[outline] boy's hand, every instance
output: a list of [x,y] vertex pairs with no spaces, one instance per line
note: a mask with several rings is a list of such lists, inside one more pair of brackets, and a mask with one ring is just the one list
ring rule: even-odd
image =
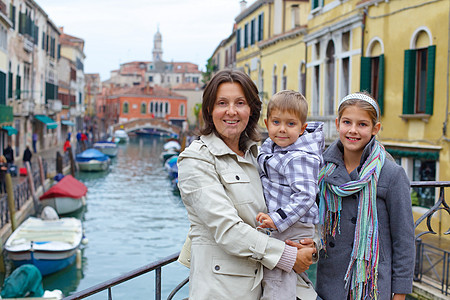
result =
[[256,221],[262,224],[260,225],[259,226],[259,227],[264,228],[268,228],[277,229],[277,228],[270,216],[267,214],[261,212],[257,214]]

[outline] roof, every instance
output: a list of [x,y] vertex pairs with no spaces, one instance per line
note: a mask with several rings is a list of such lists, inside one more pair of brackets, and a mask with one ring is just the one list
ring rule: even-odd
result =
[[185,99],[186,97],[173,91],[173,90],[156,85],[154,86],[137,86],[117,88],[112,88],[109,96],[143,96],[164,97],[172,97]]

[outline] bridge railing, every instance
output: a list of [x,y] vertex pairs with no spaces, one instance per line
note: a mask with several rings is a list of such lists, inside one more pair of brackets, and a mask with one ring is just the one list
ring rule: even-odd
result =
[[[445,187],[450,187],[450,181],[432,182],[426,182],[411,182],[411,187],[435,187],[440,188],[439,198],[435,205],[431,208],[415,222],[416,229],[426,219],[428,231],[422,232],[416,235],[416,263],[414,277],[414,281],[423,281],[423,278],[428,276],[428,272],[430,271],[430,267],[425,267],[424,260],[429,259],[430,253],[428,249],[435,248],[442,254],[442,276],[438,276],[441,285],[440,292],[448,296],[449,282],[449,252],[421,242],[420,237],[427,233],[436,234],[431,225],[431,219],[434,214],[441,210],[446,211],[450,215],[450,210],[445,200]],[[112,287],[152,271],[155,271],[156,280],[155,281],[155,299],[161,300],[161,268],[177,260],[179,253],[175,253],[161,260],[131,271],[125,274],[71,295],[65,298],[65,300],[82,299],[108,289],[108,300],[112,300]],[[167,299],[171,300],[178,291],[188,282],[188,277],[172,290]],[[432,272],[437,273],[438,264],[430,264]],[[450,234],[450,228],[444,233],[445,234]]]

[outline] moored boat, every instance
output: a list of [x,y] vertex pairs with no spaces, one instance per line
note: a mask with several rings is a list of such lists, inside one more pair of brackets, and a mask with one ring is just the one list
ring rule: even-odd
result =
[[78,165],[80,171],[104,171],[108,169],[110,162],[110,158],[106,155],[96,149],[91,148],[86,150],[81,153],[76,155],[76,161]]
[[117,155],[118,151],[118,147],[116,143],[112,141],[101,141],[94,143],[93,147],[98,150],[102,152],[104,154],[109,156],[110,157],[114,157]]
[[9,257],[13,262],[16,267],[26,264],[32,264],[36,266],[43,276],[57,272],[74,263],[79,248],[81,243],[83,234],[81,220],[74,218],[63,218],[55,220],[44,220],[33,217],[29,217],[13,232],[6,242],[4,247]]
[[73,212],[81,208],[85,204],[87,191],[87,187],[81,182],[76,179],[70,175],[65,175],[59,182],[53,186],[40,197],[40,200],[43,206],[49,206],[54,208],[58,214],[65,214]]
[[125,130],[121,129],[114,131],[114,137],[116,140],[117,138],[119,143],[127,143],[129,141],[129,137]]

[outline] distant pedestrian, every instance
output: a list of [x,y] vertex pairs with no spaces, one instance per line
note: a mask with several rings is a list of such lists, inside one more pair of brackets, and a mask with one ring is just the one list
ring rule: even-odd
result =
[[67,132],[69,133],[66,135],[68,135],[67,138],[70,142],[71,136],[71,132]]
[[6,193],[6,189],[5,176],[7,172],[8,168],[7,165],[7,161],[5,157],[6,156],[1,155],[0,158],[0,194],[5,193]]
[[67,139],[64,144],[63,149],[64,152],[68,151],[69,148],[71,148],[70,140],[68,139]]
[[25,151],[24,149],[23,158],[23,162],[25,167],[26,165],[27,160],[29,163],[30,161],[30,168],[31,166],[31,162],[32,154],[28,145],[27,144]]
[[8,144],[6,148],[3,151],[3,155],[4,155],[6,159],[8,164],[13,164],[14,162],[14,152],[10,144]]
[[88,138],[86,134],[84,133],[82,133],[81,136],[81,141],[83,149],[83,151],[86,150],[86,149],[88,145]]
[[33,152],[36,153],[36,143],[37,145],[38,135],[35,133],[33,133],[32,138]]

